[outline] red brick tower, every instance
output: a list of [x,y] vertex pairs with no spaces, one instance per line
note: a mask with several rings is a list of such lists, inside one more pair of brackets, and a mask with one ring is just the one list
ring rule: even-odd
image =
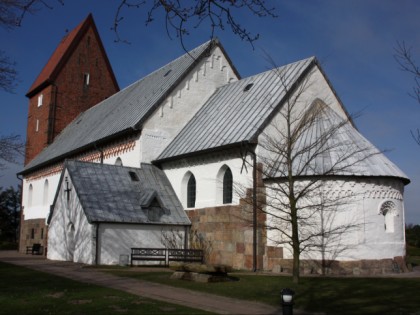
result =
[[53,142],[54,138],[78,115],[108,97],[120,90],[91,14],[87,18],[73,30],[64,37],[31,87],[26,95],[29,99],[29,103],[25,165],[29,162],[44,148]]

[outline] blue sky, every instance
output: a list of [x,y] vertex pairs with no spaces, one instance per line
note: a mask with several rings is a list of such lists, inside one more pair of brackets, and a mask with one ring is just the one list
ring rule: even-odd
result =
[[[216,33],[239,72],[244,77],[264,71],[271,67],[264,57],[266,52],[280,65],[312,56],[316,56],[349,113],[363,112],[355,122],[361,133],[380,149],[389,149],[386,155],[404,171],[412,181],[405,189],[406,222],[420,224],[420,148],[410,136],[410,131],[420,127],[420,105],[408,95],[413,85],[413,78],[400,70],[393,57],[397,41],[404,41],[413,48],[413,53],[420,65],[420,1],[414,0],[392,1],[388,0],[296,1],[268,1],[276,7],[277,19],[259,19],[245,13],[236,12],[237,19],[250,30],[261,35],[254,48],[233,35],[228,30]],[[120,1],[76,0],[66,0],[64,6],[55,4],[53,10],[45,9],[26,17],[21,28],[9,31],[0,28],[1,48],[16,61],[19,74],[19,83],[14,95],[0,91],[1,112],[0,119],[0,133],[25,135],[28,103],[25,94],[45,64],[67,30],[74,29],[91,11],[119,84],[123,88],[184,53],[176,37],[168,38],[160,15],[149,27],[145,26],[146,16],[142,10],[126,10],[120,28],[121,36],[131,44],[115,43],[116,36],[111,30],[115,13]],[[193,29],[190,36],[185,39],[185,46],[191,49],[209,39],[210,34],[208,28],[202,27],[197,30]],[[17,185],[15,173],[22,167],[10,165],[9,169],[1,173],[0,186]]]

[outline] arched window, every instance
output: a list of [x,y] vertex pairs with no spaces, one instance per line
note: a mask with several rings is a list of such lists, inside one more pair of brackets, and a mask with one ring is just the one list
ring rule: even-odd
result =
[[195,207],[196,197],[196,182],[195,177],[192,173],[187,184],[187,207],[189,208],[193,208]]
[[393,233],[394,231],[394,219],[397,214],[396,206],[394,202],[390,201],[385,201],[381,206],[380,211],[380,215],[381,213],[384,217],[384,228],[387,233]]
[[122,159],[119,157],[118,157],[115,162],[114,164],[118,166],[123,166]]
[[48,194],[49,184],[47,178],[44,183],[43,200],[43,205],[47,205],[48,203]]
[[233,180],[232,173],[230,169],[231,168],[227,168],[224,174],[223,179],[223,204],[225,204],[232,203],[233,187]]
[[29,207],[32,206],[33,192],[33,188],[32,184],[29,185],[28,194],[28,205]]

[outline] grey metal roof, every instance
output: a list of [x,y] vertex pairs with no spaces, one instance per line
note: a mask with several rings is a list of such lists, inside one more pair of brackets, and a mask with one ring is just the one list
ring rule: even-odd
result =
[[262,128],[285,97],[287,92],[316,61],[313,57],[272,70],[231,83],[218,89],[213,95],[162,153],[158,158],[158,162],[189,154],[240,143],[244,141],[254,141]]
[[138,129],[151,114],[163,99],[169,94],[179,81],[183,79],[196,63],[208,53],[215,46],[221,46],[217,39],[205,43],[187,53],[105,100],[81,114],[61,132],[51,145],[46,148],[30,162],[26,165],[21,173],[25,173],[48,162],[67,156],[72,152],[85,148],[94,143],[118,134]]
[[[163,171],[150,164],[141,164],[141,169],[119,166],[68,160],[65,165],[80,202],[89,222],[135,223],[156,224],[174,224],[189,225],[190,221],[184,211],[182,206]],[[156,206],[152,209],[151,203],[156,198],[160,209],[156,210]],[[151,211],[159,211],[159,213],[147,213]]]
[[[309,122],[297,128],[302,131],[297,134],[297,142],[293,145],[292,156],[294,160],[292,171],[295,176],[339,176],[396,177],[402,179],[406,185],[410,182],[409,178],[379,150],[356,130],[349,121],[345,120],[325,104],[315,102],[306,114],[313,114]],[[287,177],[287,170],[284,155],[279,155],[274,163],[269,162],[264,164],[275,166],[267,172],[269,177]],[[287,146],[286,142],[277,141],[276,146]],[[262,145],[268,142],[262,137]]]

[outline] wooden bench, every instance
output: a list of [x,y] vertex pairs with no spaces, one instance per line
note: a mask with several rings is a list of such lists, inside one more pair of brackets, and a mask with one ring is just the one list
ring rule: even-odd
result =
[[131,257],[130,262],[133,267],[133,261],[151,261],[164,262],[164,266],[168,266],[170,261],[204,263],[204,250],[188,249],[176,249],[154,248],[131,248]]
[[36,243],[31,246],[27,246],[26,249],[26,254],[38,255],[42,255],[43,253],[43,248],[40,243]]
[[133,266],[133,261],[157,261],[161,262],[162,260],[166,265],[166,249],[162,248],[131,248],[131,266]]
[[203,250],[191,249],[168,249],[168,261],[173,261],[190,262],[203,263],[204,261],[204,254]]

